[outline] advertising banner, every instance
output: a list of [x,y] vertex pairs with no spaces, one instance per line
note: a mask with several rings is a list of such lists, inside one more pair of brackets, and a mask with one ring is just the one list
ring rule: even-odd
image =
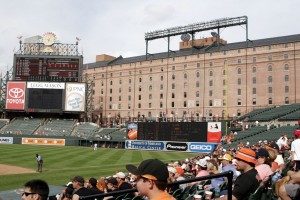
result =
[[27,88],[44,89],[65,89],[65,83],[55,82],[27,82]]
[[187,143],[175,142],[166,142],[166,148],[165,148],[166,150],[177,151],[187,151],[188,149],[188,145]]
[[133,140],[137,139],[138,128],[138,124],[136,123],[128,123],[127,128],[127,139]]
[[84,112],[85,110],[85,94],[86,92],[84,83],[67,83],[66,86],[66,90],[65,107],[65,111],[75,111]]
[[65,139],[61,139],[47,138],[22,138],[22,144],[29,144],[33,145],[31,144],[38,145],[48,145],[61,146],[65,146]]
[[208,126],[207,129],[207,142],[212,142],[216,143],[220,142],[222,136],[221,129],[221,122],[208,122],[207,125]]
[[0,137],[0,144],[13,144],[13,137]]
[[24,110],[25,104],[25,96],[26,82],[8,82],[7,85],[6,104],[6,109],[13,110]]
[[134,149],[151,150],[164,150],[165,144],[165,142],[159,141],[155,141],[137,140],[126,140],[125,143],[125,148],[128,149]]
[[194,152],[205,153],[209,153],[213,151],[216,148],[214,147],[218,144],[210,143],[206,143],[196,142],[193,142],[189,143],[189,150],[187,151]]

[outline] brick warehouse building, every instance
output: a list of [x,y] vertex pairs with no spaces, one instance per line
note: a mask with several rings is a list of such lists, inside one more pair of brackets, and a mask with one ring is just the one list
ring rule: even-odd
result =
[[152,54],[146,59],[145,55],[127,58],[120,57],[116,58],[108,55],[96,55],[96,62],[85,64],[83,73],[93,82],[93,114],[105,118],[125,117],[130,118],[135,117],[166,117],[172,120],[191,116],[195,120],[202,120],[216,118],[220,119],[235,118],[255,109],[271,106],[300,103],[300,35],[287,36],[232,43],[228,44],[225,40],[214,37],[194,40],[194,45],[199,48],[191,48],[191,41],[185,42],[180,42],[180,49],[176,51]]

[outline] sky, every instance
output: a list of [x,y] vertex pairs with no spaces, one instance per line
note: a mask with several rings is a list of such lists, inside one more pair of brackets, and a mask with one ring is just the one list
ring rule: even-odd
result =
[[[253,0],[249,1],[243,0],[131,0],[0,0],[0,15],[1,19],[0,28],[0,72],[4,73],[12,68],[14,54],[19,48],[19,36],[23,36],[22,40],[30,36],[42,35],[47,32],[54,32],[61,43],[72,44],[76,43],[76,37],[80,38],[79,45],[79,51],[83,54],[84,64],[95,62],[96,55],[105,54],[117,57],[119,56],[128,57],[144,55],[146,51],[146,45],[144,37],[147,32],[202,22],[206,22],[220,18],[248,16],[248,38],[252,40],[297,34],[300,34],[299,17],[300,0]],[[220,37],[229,43],[245,41],[246,36],[246,26],[240,26],[220,29]],[[157,53],[167,51],[167,39],[157,39],[149,42],[148,53]],[[171,38],[170,45],[170,50],[178,50],[180,40],[180,36]],[[210,31],[195,34],[195,38],[210,37]]]

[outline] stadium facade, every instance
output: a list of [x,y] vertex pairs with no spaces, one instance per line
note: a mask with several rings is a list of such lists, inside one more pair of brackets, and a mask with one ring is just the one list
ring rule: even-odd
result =
[[149,118],[166,117],[172,120],[187,117],[199,121],[205,120],[234,118],[240,116],[257,108],[298,103],[300,102],[300,59],[300,34],[294,35],[231,43],[217,37],[213,37],[194,40],[192,48],[191,41],[180,42],[180,49],[176,51],[145,55],[127,58],[104,55],[96,56],[96,62],[85,64],[83,72],[93,83],[93,102],[94,114],[100,117],[109,118],[121,117],[136,118],[144,117]]

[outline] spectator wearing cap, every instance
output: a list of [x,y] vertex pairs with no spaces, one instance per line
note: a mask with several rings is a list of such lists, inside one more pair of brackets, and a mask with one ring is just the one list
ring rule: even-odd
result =
[[84,182],[85,182],[83,177],[79,176],[75,176],[72,180],[73,188],[76,190],[74,194],[73,195],[72,200],[79,200],[79,197],[83,196],[87,196],[91,195],[90,190],[85,187],[84,186]]
[[115,173],[117,174],[114,176],[118,182],[118,189],[121,190],[132,189],[132,185],[130,183],[126,182],[125,181],[125,175],[126,177],[125,173],[121,172],[117,172],[119,173]]
[[256,150],[257,166],[255,168],[257,171],[259,176],[259,180],[263,181],[269,178],[269,177],[273,172],[271,168],[271,160],[268,151],[264,148],[260,148],[257,152]]
[[196,176],[197,177],[208,176],[209,174],[209,172],[207,170],[207,160],[203,159],[200,159],[199,162],[196,163],[197,166],[198,164],[198,172]]
[[[241,170],[241,175],[237,177],[236,182],[235,180],[234,185],[232,193],[232,199],[235,200],[245,200],[249,199],[250,194],[254,193],[255,191],[259,186],[259,182],[256,177],[257,175],[257,170],[254,168],[256,164],[256,156],[255,151],[252,150],[248,148],[241,148],[237,154],[236,153],[235,159],[237,159],[237,168],[240,172]],[[224,196],[218,199],[224,199],[224,200],[228,198],[227,195]]]
[[[173,166],[169,166],[167,167],[169,175],[168,180],[168,184],[171,183],[175,182],[176,181],[176,177],[175,176],[177,172],[175,168]],[[177,190],[178,188],[179,190],[179,185],[170,185],[172,186],[168,186],[167,189],[168,192],[171,193]]]
[[138,167],[136,167],[132,165],[126,165],[126,169],[133,174],[137,176],[137,189],[140,194],[143,195],[147,196],[149,200],[162,200],[160,199],[169,200],[175,200],[174,197],[167,193],[165,190],[167,186],[167,180],[169,176],[169,173],[166,165],[161,161],[157,159],[149,159],[141,162]]
[[[88,183],[87,189],[88,187],[90,194],[91,195],[102,194],[103,192],[98,189],[97,186],[97,179],[93,178],[91,178],[87,181]],[[101,198],[100,197],[96,198],[93,198],[99,200],[103,198],[101,196]]]
[[292,142],[291,147],[291,156],[293,162],[294,160],[296,165],[295,168],[296,171],[300,170],[300,130],[298,129],[294,131],[295,140]]
[[229,154],[227,153],[222,157],[218,159],[221,160],[222,166],[222,171],[220,172],[226,172],[231,170],[233,173],[233,179],[235,180],[237,177],[236,169],[233,167],[232,162],[232,156]]
[[[184,175],[183,177],[184,173],[184,170],[182,168],[178,167],[176,169],[175,177],[176,181],[180,181],[185,180]],[[179,188],[183,189],[188,185],[186,184],[181,184],[180,183]]]
[[[118,180],[117,182],[116,178],[109,178],[107,181],[107,193],[115,191],[116,191],[120,190],[118,188]],[[115,196],[110,196],[104,197],[104,199],[108,199],[115,198],[120,195],[113,195]]]

